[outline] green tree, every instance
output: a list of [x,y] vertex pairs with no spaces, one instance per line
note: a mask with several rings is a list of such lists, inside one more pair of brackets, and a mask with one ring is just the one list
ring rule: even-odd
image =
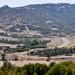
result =
[[73,75],[72,71],[73,70],[69,69],[68,68],[67,75]]
[[2,55],[2,61],[5,61],[5,53],[2,53],[1,57]]
[[40,45],[39,44],[39,42],[37,40],[33,40],[30,44],[30,46]]
[[1,69],[0,71],[0,75],[5,75],[3,71]]
[[48,75],[66,75],[67,73],[67,68],[65,66],[61,65],[55,65],[53,68],[48,71]]

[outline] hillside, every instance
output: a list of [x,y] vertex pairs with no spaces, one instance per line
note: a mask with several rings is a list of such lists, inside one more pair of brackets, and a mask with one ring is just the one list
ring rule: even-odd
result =
[[0,27],[4,28],[5,27],[10,26],[12,25],[11,29],[8,30],[11,31],[16,31],[15,29],[25,30],[24,25],[27,25],[30,30],[35,30],[43,34],[44,35],[56,35],[60,34],[64,35],[67,34],[72,35],[70,34],[74,35],[75,33],[75,4],[72,4],[63,3],[59,4],[43,4],[31,5],[20,7],[18,7],[12,8],[8,6],[4,6],[0,8]]

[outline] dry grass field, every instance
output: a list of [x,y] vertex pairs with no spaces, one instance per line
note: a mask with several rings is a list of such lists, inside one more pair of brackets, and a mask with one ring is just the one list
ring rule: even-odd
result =
[[47,43],[47,47],[50,48],[58,47],[59,48],[64,47],[68,48],[73,47],[75,47],[75,36],[68,36],[64,37],[59,37],[51,38],[51,42]]

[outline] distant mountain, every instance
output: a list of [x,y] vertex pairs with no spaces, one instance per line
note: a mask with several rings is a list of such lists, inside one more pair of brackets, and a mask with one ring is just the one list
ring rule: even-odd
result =
[[44,34],[55,34],[59,32],[66,34],[75,34],[75,4],[61,3],[59,4],[44,4],[30,5],[22,7],[11,8],[8,6],[7,5],[0,8],[0,25],[8,26],[13,24],[13,26],[16,25],[16,26],[19,25],[28,25],[29,28],[33,30],[37,30]]

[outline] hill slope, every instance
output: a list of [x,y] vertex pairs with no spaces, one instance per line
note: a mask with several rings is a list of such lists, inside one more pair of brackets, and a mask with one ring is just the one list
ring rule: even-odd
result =
[[39,31],[43,34],[47,35],[48,34],[55,35],[56,33],[69,34],[75,34],[75,4],[70,4],[63,3],[59,4],[44,4],[30,5],[22,7],[11,8],[7,6],[4,6],[0,8],[0,27],[1,25],[6,26],[8,26],[13,25],[13,29],[15,25],[16,28],[19,27],[19,25],[28,25],[29,29],[31,30],[35,30]]

